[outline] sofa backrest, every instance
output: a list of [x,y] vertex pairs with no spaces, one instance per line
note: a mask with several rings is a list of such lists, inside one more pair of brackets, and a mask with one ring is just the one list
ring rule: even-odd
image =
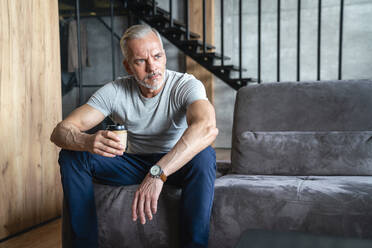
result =
[[267,83],[243,87],[238,92],[235,105],[232,144],[232,172],[240,174],[302,175],[372,175],[372,80],[345,80],[342,81],[304,82],[294,83]]

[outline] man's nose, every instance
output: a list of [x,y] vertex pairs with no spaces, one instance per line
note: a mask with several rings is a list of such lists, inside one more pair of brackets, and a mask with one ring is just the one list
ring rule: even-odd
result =
[[155,64],[153,60],[149,60],[147,64],[147,72],[154,72],[155,70]]

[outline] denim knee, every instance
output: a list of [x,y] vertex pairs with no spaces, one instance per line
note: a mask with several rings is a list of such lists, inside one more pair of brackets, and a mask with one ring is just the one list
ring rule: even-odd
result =
[[68,171],[85,171],[91,174],[91,167],[89,163],[90,159],[89,158],[89,152],[75,151],[63,149],[59,152],[59,157],[58,161],[60,166],[60,169],[61,173]]
[[65,163],[67,162],[65,161],[69,161],[73,159],[72,151],[73,153],[73,151],[62,149],[59,153],[59,157],[58,161],[60,166],[61,166]]
[[202,172],[207,173],[214,172],[215,174],[216,168],[216,157],[214,149],[210,146],[209,146],[203,150],[199,153],[189,162],[192,166],[192,170],[197,170],[198,172]]

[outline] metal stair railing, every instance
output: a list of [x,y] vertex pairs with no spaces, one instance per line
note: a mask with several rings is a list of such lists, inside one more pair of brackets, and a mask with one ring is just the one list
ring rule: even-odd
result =
[[[123,10],[127,13],[129,22],[133,14],[151,26],[155,28],[166,38],[187,55],[232,87],[237,90],[241,87],[253,82],[261,83],[261,55],[262,31],[261,27],[262,17],[261,0],[256,0],[257,4],[257,78],[242,78],[242,72],[247,71],[242,66],[242,10],[243,1],[239,0],[239,42],[239,65],[226,65],[225,60],[232,59],[224,55],[224,0],[220,0],[221,30],[221,53],[216,53],[213,45],[207,44],[206,39],[206,1],[202,0],[203,16],[203,39],[200,41],[200,35],[190,31],[189,24],[189,0],[183,0],[185,7],[185,21],[181,22],[173,18],[173,11],[172,5],[174,0],[169,0],[170,11],[159,8],[155,0],[109,0],[110,4],[111,27],[113,26],[114,6],[114,2],[120,2],[124,8],[119,7],[121,15]],[[77,22],[77,29],[79,65],[76,74],[76,78],[79,88],[79,104],[82,104],[82,91],[83,87],[97,87],[97,85],[82,85],[81,55],[80,48],[80,9],[79,11],[80,0],[67,0],[70,4],[75,3],[75,15]],[[338,75],[337,79],[342,80],[344,21],[344,14],[345,0],[340,0],[339,28],[338,29]],[[277,3],[277,26],[276,81],[281,82],[281,37],[281,27],[282,23],[281,19],[282,5],[281,0],[271,0]],[[317,53],[316,80],[321,80],[321,54],[322,32],[322,0],[317,0]],[[297,0],[297,25],[296,32],[297,36],[296,57],[296,81],[301,81],[301,18],[301,0]],[[107,28],[111,31],[111,43],[113,48],[113,37],[120,39],[105,22],[97,16],[98,20]],[[114,54],[112,50],[113,79],[115,78],[114,59]],[[239,78],[234,78],[232,72],[238,72]]]
[[[252,78],[242,78],[242,72],[247,70],[242,67],[242,60],[241,56],[242,52],[241,31],[241,2],[239,14],[240,18],[239,27],[239,37],[240,42],[239,49],[239,66],[230,65],[226,65],[224,61],[226,60],[230,60],[231,58],[224,55],[224,50],[222,44],[221,54],[214,51],[216,47],[206,42],[206,11],[205,0],[202,1],[203,11],[203,39],[199,41],[200,35],[197,34],[190,31],[189,26],[189,0],[185,0],[185,13],[186,19],[185,23],[177,21],[173,17],[172,0],[169,0],[170,9],[167,11],[158,7],[156,1],[136,0],[124,0],[124,6],[131,12],[143,21],[154,28],[156,28],[160,34],[166,38],[185,54],[197,62],[206,69],[215,75],[236,90],[252,82],[257,82],[257,80]],[[233,71],[239,72],[239,77],[234,79],[231,75]],[[223,40],[223,31],[221,35],[221,40]],[[223,8],[222,6],[221,11],[223,16]]]

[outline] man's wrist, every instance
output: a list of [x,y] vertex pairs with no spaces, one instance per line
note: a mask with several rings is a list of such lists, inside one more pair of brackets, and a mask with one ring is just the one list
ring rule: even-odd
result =
[[94,135],[93,134],[89,134],[82,132],[78,135],[76,142],[76,144],[78,144],[82,150],[89,150],[92,146],[93,141],[94,137]]
[[149,173],[152,178],[159,178],[165,183],[167,179],[167,177],[163,170],[162,169],[159,165],[156,164],[154,165],[150,168]]

